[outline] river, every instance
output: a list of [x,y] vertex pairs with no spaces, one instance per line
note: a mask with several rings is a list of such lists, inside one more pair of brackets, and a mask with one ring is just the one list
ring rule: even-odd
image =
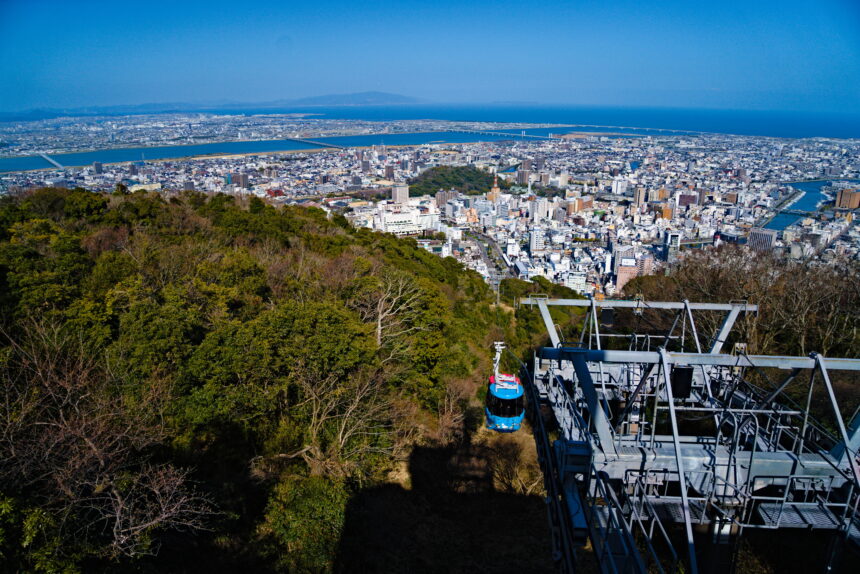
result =
[[[105,164],[151,160],[164,160],[217,155],[270,153],[319,149],[323,147],[286,139],[243,141],[185,145],[123,148],[56,154],[50,154],[50,157],[65,167],[82,167],[98,161]],[[307,138],[313,141],[347,147],[368,147],[376,145],[407,146],[434,143],[464,143],[515,140],[524,132],[528,135],[546,137],[550,134],[561,134],[573,131],[596,132],[596,128],[556,128],[536,128],[524,130],[492,130],[500,134],[451,132],[388,133],[368,135],[319,137]],[[52,164],[40,156],[0,157],[0,173],[52,168]],[[612,132],[633,137],[659,133],[652,130],[619,129]],[[527,138],[523,141],[540,141]],[[605,137],[625,137],[619,135]]]
[[[792,187],[805,192],[803,196],[789,207],[793,209],[809,211],[817,211],[819,203],[828,199],[822,192],[822,187],[830,185],[835,181],[841,180],[825,180],[821,181],[793,182],[788,184]],[[769,229],[782,230],[803,218],[797,215],[785,214],[780,214],[775,217],[766,224],[765,228]],[[860,183],[860,180],[842,180]]]

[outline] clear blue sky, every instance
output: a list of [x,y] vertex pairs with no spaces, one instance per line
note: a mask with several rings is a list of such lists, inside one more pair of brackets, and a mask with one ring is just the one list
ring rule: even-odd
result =
[[695,0],[635,1],[547,0],[539,2],[421,0],[416,2],[308,1],[172,1],[0,0],[0,110],[164,102],[267,101],[325,94],[381,90],[442,102],[482,102],[521,100],[564,104],[806,110],[860,113],[860,0]]

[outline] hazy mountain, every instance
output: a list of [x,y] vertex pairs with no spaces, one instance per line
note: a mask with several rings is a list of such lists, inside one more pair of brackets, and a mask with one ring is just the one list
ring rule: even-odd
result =
[[322,95],[291,100],[281,100],[262,102],[197,103],[199,104],[177,102],[169,103],[149,103],[129,105],[95,106],[61,109],[38,109],[16,112],[0,112],[0,121],[27,121],[69,116],[120,115],[148,114],[205,111],[266,109],[288,108],[303,106],[341,106],[418,104],[423,101],[416,98],[384,92],[371,91],[358,93]]
[[383,92],[371,91],[366,92],[343,94],[334,94],[310,97],[293,100],[289,103],[296,105],[332,106],[347,105],[379,105],[412,104],[420,103],[420,100],[412,97]]

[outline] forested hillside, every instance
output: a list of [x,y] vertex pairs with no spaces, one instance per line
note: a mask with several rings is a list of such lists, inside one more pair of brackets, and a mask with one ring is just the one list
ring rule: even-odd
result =
[[[482,424],[477,396],[490,368],[490,343],[498,338],[523,351],[544,332],[534,311],[496,305],[485,281],[450,258],[440,259],[406,239],[351,228],[344,218],[305,208],[276,208],[254,198],[242,206],[232,197],[188,193],[170,198],[144,193],[103,195],[80,190],[45,189],[0,200],[0,363],[3,393],[0,397],[0,559],[6,571],[231,571],[248,566],[263,571],[327,571],[336,568],[347,506],[370,489],[411,481],[405,468],[416,445],[425,449],[447,449]],[[493,467],[494,475],[518,494],[536,495],[540,481],[520,481],[518,450],[507,468]],[[508,281],[506,296],[547,288],[569,296],[562,287]],[[559,315],[560,325],[571,325],[574,315]],[[528,497],[541,514],[540,498]]]
[[[409,181],[410,189],[410,196],[433,195],[438,191],[455,189],[467,195],[475,195],[490,192],[494,179],[493,174],[471,166],[438,166],[429,169]],[[501,179],[497,181],[500,187],[506,189],[510,187],[509,183]]]

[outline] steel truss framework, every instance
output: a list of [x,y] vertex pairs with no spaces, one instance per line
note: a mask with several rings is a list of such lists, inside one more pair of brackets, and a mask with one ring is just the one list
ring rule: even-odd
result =
[[[555,557],[565,572],[575,570],[575,548],[590,539],[602,572],[690,571],[733,569],[733,545],[746,529],[796,529],[825,530],[834,532],[831,561],[845,545],[860,545],[860,472],[856,455],[860,446],[860,411],[846,427],[840,413],[828,372],[834,370],[860,370],[860,359],[768,356],[723,353],[723,347],[734,324],[743,313],[756,313],[758,307],[744,303],[712,304],[673,302],[562,300],[533,297],[519,303],[538,307],[553,346],[537,350],[532,368],[523,366],[539,457],[544,472]],[[598,312],[607,308],[675,312],[674,324],[655,350],[650,350],[652,340],[629,334],[631,349],[645,345],[649,350],[605,350],[600,343],[613,335],[600,334]],[[589,308],[577,343],[563,341],[549,311],[553,305]],[[824,385],[838,433],[832,435],[808,413],[814,385]],[[724,312],[723,322],[706,345],[701,344],[694,317],[697,311]],[[747,380],[751,370],[773,368],[787,372],[775,389],[764,390]],[[782,393],[805,370],[810,370],[807,405],[796,404]],[[669,352],[666,347],[674,338],[680,320],[697,353]],[[699,418],[698,432],[685,435],[678,416]],[[551,409],[559,438],[551,443],[544,418]],[[700,557],[706,546],[711,550],[706,565]]]

